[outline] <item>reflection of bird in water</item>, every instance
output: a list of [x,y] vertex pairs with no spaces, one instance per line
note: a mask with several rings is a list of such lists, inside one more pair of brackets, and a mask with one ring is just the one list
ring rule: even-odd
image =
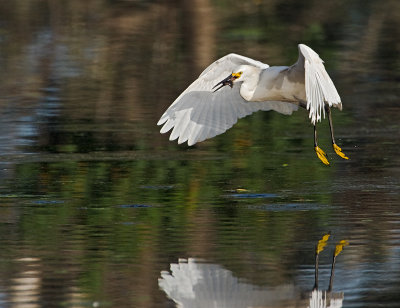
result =
[[158,125],[162,125],[161,134],[173,129],[169,139],[174,140],[178,138],[178,143],[187,142],[189,146],[222,133],[234,125],[238,119],[260,110],[272,110],[289,115],[300,106],[309,110],[309,116],[314,127],[314,148],[318,157],[324,164],[329,165],[325,152],[317,145],[317,137],[316,124],[327,113],[330,126],[333,149],[341,158],[348,159],[335,142],[331,114],[331,107],[342,109],[341,99],[320,58],[313,50],[305,45],[299,44],[299,59],[293,66],[276,66],[270,67],[266,64],[237,54],[229,54],[216,61],[203,71],[199,77],[179,96],[160,118]]
[[[161,271],[161,277],[158,281],[160,288],[181,308],[237,308],[256,307],[260,308],[265,307],[298,307],[321,308],[341,308],[344,297],[343,293],[335,293],[331,292],[333,280],[333,275],[335,259],[339,252],[337,246],[334,255],[332,266],[330,285],[328,291],[322,291],[315,287],[312,291],[307,293],[305,297],[297,288],[290,284],[271,287],[259,287],[243,281],[233,276],[232,272],[216,264],[205,263],[193,258],[179,260],[178,264],[171,264],[170,267],[171,272],[165,271]],[[317,256],[323,249],[326,244],[318,245],[319,249]],[[316,273],[316,287],[318,284],[318,276]],[[347,243],[340,242],[344,247]],[[323,240],[327,241],[326,236]],[[318,265],[315,270],[318,271]]]
[[251,284],[243,282],[239,279],[233,276],[232,272],[223,268],[219,265],[215,264],[204,263],[191,257],[188,260],[180,259],[178,264],[171,264],[171,273],[163,271],[159,280],[159,286],[167,295],[177,303],[177,307],[194,308],[234,308],[257,307],[278,307],[280,303],[290,301],[300,295],[293,285],[286,285],[268,288],[261,288]]

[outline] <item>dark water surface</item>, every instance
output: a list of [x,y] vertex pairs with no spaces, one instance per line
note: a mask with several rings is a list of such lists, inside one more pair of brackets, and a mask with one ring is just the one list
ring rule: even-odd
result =
[[[174,301],[184,307],[324,307],[357,307],[399,307],[400,297],[400,56],[400,1],[208,1],[65,1],[13,0],[0,3],[0,307],[174,307]],[[246,55],[272,65],[288,65],[296,61],[298,42],[308,44],[320,54],[342,97],[344,111],[333,111],[337,141],[351,160],[341,160],[330,148],[328,123],[319,124],[320,146],[327,151],[332,166],[326,167],[317,159],[313,150],[312,129],[305,111],[301,110],[289,117],[270,112],[260,112],[241,120],[227,133],[190,148],[169,141],[155,125],[162,113],[184,88],[213,60],[230,52]],[[333,250],[341,239],[351,243],[337,256],[332,293],[310,293],[314,285],[314,249],[322,235],[330,231],[331,236],[319,259],[319,291],[328,289]]]

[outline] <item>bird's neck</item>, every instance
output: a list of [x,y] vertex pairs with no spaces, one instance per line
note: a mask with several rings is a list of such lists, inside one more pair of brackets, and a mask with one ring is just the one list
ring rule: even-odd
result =
[[262,70],[258,68],[251,66],[246,66],[246,74],[243,79],[244,79],[240,89],[240,93],[243,98],[248,101],[252,101],[253,96],[254,98],[254,93],[257,88]]

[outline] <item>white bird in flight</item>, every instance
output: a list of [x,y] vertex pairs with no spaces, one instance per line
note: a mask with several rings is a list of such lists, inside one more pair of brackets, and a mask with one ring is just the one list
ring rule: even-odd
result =
[[348,159],[336,143],[334,137],[331,115],[331,106],[342,110],[342,103],[338,93],[323,64],[323,60],[310,48],[303,44],[298,44],[299,58],[293,66],[271,66],[247,57],[231,53],[219,59],[206,68],[194,82],[175,100],[158,121],[157,125],[163,125],[160,132],[164,134],[173,128],[169,140],[178,139],[179,144],[187,142],[189,146],[223,133],[234,125],[239,119],[259,110],[267,111],[272,110],[284,114],[289,115],[300,106],[309,110],[309,117],[314,127],[314,148],[318,158],[325,164],[330,165],[325,153],[317,144],[317,137],[316,124],[327,113],[329,121],[333,149],[341,158]]

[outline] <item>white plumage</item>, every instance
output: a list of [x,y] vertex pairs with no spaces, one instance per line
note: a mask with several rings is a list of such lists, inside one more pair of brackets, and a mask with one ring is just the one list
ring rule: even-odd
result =
[[274,110],[285,114],[289,114],[298,109],[296,105],[283,104],[275,101],[267,102],[256,102],[248,103],[240,94],[240,85],[236,85],[231,89],[226,88],[216,92],[212,91],[213,86],[219,81],[223,79],[242,65],[247,65],[254,66],[261,69],[265,69],[269,66],[249,58],[234,54],[229,54],[210,65],[174,102],[163,115],[157,124],[162,126],[161,133],[165,133],[173,128],[172,132],[169,139],[174,140],[179,137],[178,142],[180,144],[187,141],[189,146],[201,141],[211,138],[224,132],[235,124],[239,118],[242,118],[258,110]]
[[330,107],[333,106],[338,107],[341,111],[342,107],[341,100],[337,91],[323,64],[323,60],[310,48],[305,45],[301,44],[299,46],[299,57],[304,58],[305,82],[305,86],[307,103],[307,107],[312,124],[314,124],[318,121],[321,121],[321,114],[325,115],[324,103],[326,102]]
[[[206,68],[194,82],[177,98],[161,117],[157,124],[162,126],[161,133],[166,133],[172,129],[169,139],[174,140],[178,139],[179,144],[186,142],[190,146],[196,143],[223,133],[234,125],[239,119],[259,110],[267,111],[273,110],[283,114],[289,115],[300,106],[304,107],[308,110],[311,123],[315,126],[325,115],[325,108],[338,107],[341,111],[342,105],[339,95],[320,58],[312,49],[302,44],[298,44],[299,57],[297,62],[291,66],[270,67],[266,64],[237,54],[229,54],[219,59]],[[330,164],[319,156],[326,154],[317,147],[317,138],[315,133],[315,147],[318,157],[326,164]],[[331,126],[333,145],[335,143]],[[336,153],[344,158],[337,150],[334,146]],[[213,89],[220,84],[217,90]]]
[[262,307],[292,307],[325,308],[338,308],[342,307],[344,297],[344,293],[335,293],[317,290],[302,295],[299,290],[292,284],[287,284],[259,287],[234,276],[232,272],[217,264],[208,263],[194,258],[188,259],[179,259],[179,262],[170,264],[170,271],[162,271],[161,276],[158,280],[158,285],[166,294],[170,298],[176,303],[178,308],[233,308]]

